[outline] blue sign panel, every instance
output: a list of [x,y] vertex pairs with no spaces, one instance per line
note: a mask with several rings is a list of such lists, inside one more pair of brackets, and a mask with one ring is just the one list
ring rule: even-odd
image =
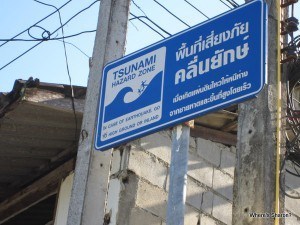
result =
[[104,69],[100,97],[95,144],[95,149],[104,150],[116,146],[128,141],[199,116],[235,103],[241,102],[255,96],[263,87],[266,81],[265,77],[266,61],[266,28],[267,18],[265,2],[257,0],[244,5],[173,36],[109,64]]

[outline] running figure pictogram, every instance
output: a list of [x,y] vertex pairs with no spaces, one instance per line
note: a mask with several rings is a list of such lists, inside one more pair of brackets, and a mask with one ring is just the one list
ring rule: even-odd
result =
[[146,85],[146,81],[142,81],[140,88],[138,89],[138,93],[141,95],[144,91],[148,85],[147,83]]

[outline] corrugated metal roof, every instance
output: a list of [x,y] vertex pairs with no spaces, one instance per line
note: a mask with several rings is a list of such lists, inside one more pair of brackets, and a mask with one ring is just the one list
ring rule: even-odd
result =
[[31,79],[27,81],[20,80],[16,81],[13,91],[6,94],[0,92],[0,196],[0,202],[20,190],[48,172],[60,165],[67,160],[75,156],[76,149],[76,144],[78,140],[81,123],[85,92],[86,89],[81,87],[74,87],[77,124],[77,131],[70,96],[71,90],[69,86],[40,83],[36,80]]

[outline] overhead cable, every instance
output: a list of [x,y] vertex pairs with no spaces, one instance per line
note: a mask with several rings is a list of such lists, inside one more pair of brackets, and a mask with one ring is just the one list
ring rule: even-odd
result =
[[96,30],[90,30],[88,31],[83,31],[75,34],[69,35],[63,37],[47,38],[37,38],[30,34],[30,37],[32,37],[32,39],[0,39],[0,41],[4,41],[21,42],[32,42],[43,41],[47,41],[60,40],[64,38],[65,39],[66,39],[78,36],[83,34],[92,33],[96,32]]
[[[84,51],[74,44],[70,42],[65,41],[65,43],[70,45],[74,47],[78,50],[89,59],[91,57],[89,55],[84,52]],[[56,40],[61,42],[63,41],[61,40]]]
[[[96,0],[87,7],[81,10],[74,15],[72,17],[59,27],[57,29],[50,33],[49,37],[55,33],[67,24],[73,19],[81,13],[88,9],[92,6],[97,2],[101,0]],[[15,58],[0,68],[0,70],[4,69],[6,67],[29,52],[36,47],[45,41],[44,39],[42,40],[41,41],[30,48]],[[30,29],[29,27],[26,31],[29,29]]]
[[[147,16],[135,16],[136,19],[143,18],[147,19],[149,21],[165,33],[170,36],[172,35],[167,31],[152,20]],[[130,14],[134,16],[132,13]],[[131,20],[134,18],[130,19]]]
[[232,1],[238,8],[239,4],[234,0],[229,0]]
[[131,0],[134,5],[146,16],[148,16],[146,14],[137,3],[136,4],[134,0]]
[[226,0],[229,4],[235,8],[239,6],[240,5],[233,0]]
[[156,23],[148,17],[146,16],[137,16],[132,13],[129,14],[133,16],[133,18],[128,19],[131,21],[135,19],[138,19],[140,21],[152,30],[158,34],[162,37],[165,38],[165,36],[161,33],[155,29],[147,23],[141,19],[143,18],[147,19],[149,21],[162,31],[168,35],[171,36],[171,34]]
[[201,14],[208,19],[210,18],[195,6],[193,4],[186,0],[183,0],[192,7]]
[[218,0],[225,5],[230,9],[233,9],[225,2],[223,1],[225,0]]
[[157,1],[156,0],[152,0],[159,5],[161,7],[175,18],[180,21],[180,22],[184,24],[188,27],[192,27],[189,25],[177,16],[174,14],[163,5]]
[[135,16],[134,14],[130,13],[134,18],[129,19],[129,21],[131,21],[135,19],[137,19],[153,31],[159,35],[163,38],[167,38],[165,36],[155,29],[145,22],[139,17]]
[[[36,25],[43,21],[51,16],[58,11],[56,10],[53,12],[41,19],[37,22],[28,28],[15,35],[15,36],[10,39],[6,40],[5,42],[0,45],[0,47],[4,46],[6,44],[10,41],[24,33],[31,27]],[[60,7],[58,9],[60,10],[61,9],[71,2],[73,0],[70,0],[68,1]]]

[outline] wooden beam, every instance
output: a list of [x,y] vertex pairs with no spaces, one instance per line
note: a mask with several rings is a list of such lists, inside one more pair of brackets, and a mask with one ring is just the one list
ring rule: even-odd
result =
[[222,131],[227,132],[234,130],[238,129],[237,128],[238,121],[236,120],[232,121],[231,121],[223,126],[221,129]]
[[236,113],[235,113],[228,111],[224,110],[220,110],[216,112],[214,112],[207,114],[209,116],[210,115],[214,117],[228,119],[233,120],[237,118],[238,114]]
[[74,170],[75,163],[75,159],[71,159],[65,163],[38,180],[33,183],[19,192],[0,203],[0,224],[2,224],[6,221],[44,199],[56,193],[57,193],[60,181],[67,176],[70,172]]
[[226,145],[230,145],[235,146],[237,142],[237,136],[233,134],[217,130],[203,127],[201,126],[195,126],[195,128],[193,129],[191,129],[191,136],[197,138],[197,137],[221,143]]
[[[61,164],[63,162],[75,157],[76,151],[76,146],[72,145],[70,146],[64,150],[61,151],[52,157],[48,159],[50,161],[47,163],[42,164],[37,168],[33,169],[32,172],[27,174],[26,180],[24,179],[20,179],[11,184],[11,186],[15,187],[16,186],[23,186],[29,183],[34,180],[42,174],[48,173],[47,172],[51,169],[49,168],[54,168]],[[1,163],[0,166],[1,168]]]

